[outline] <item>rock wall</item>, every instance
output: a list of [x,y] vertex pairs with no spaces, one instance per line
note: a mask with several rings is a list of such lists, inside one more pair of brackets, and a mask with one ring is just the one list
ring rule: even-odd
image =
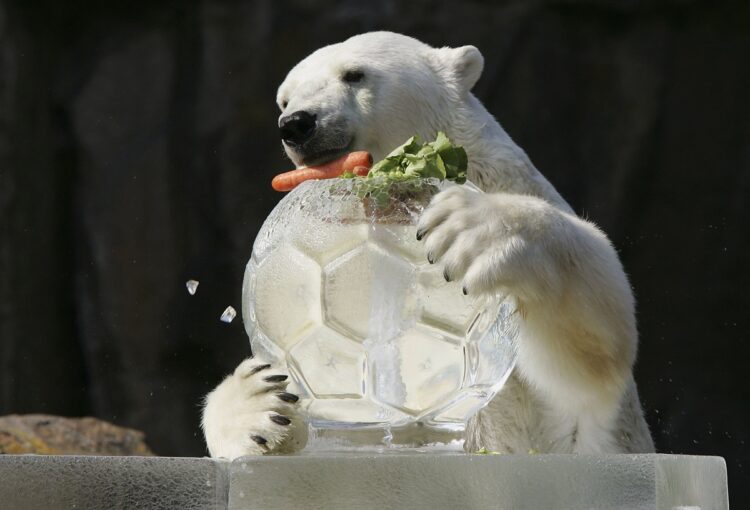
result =
[[153,454],[143,440],[143,433],[135,430],[115,426],[110,423],[90,417],[80,418],[66,418],[49,415],[32,414],[32,415],[13,415],[0,417],[0,454],[77,455],[97,455],[120,456],[126,455],[149,456]]

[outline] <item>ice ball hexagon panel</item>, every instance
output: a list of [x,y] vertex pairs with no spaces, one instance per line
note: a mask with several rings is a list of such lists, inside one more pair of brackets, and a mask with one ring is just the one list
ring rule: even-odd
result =
[[255,286],[257,278],[256,271],[256,262],[251,256],[251,260],[247,263],[243,279],[242,292],[241,312],[245,330],[252,341],[254,331],[256,330],[257,323],[255,312]]
[[307,216],[296,224],[291,237],[295,246],[301,251],[315,260],[322,266],[332,261],[341,255],[365,243],[368,237],[368,226],[364,224],[336,224],[335,228],[331,228],[331,220],[312,216]]
[[400,409],[414,416],[421,415],[451,396],[461,387],[464,369],[464,350],[462,346],[444,341],[419,327],[414,327],[388,342],[364,345],[367,351],[369,374],[372,386],[372,394],[379,401]]
[[491,387],[500,388],[515,364],[517,325],[513,317],[515,306],[509,300],[486,307],[472,325],[467,336],[467,362],[469,376],[467,382],[469,386]]
[[362,339],[367,336],[370,307],[371,272],[367,246],[363,245],[336,258],[324,267],[322,288],[323,312],[326,323],[352,338]]
[[296,344],[289,354],[290,362],[297,366],[303,384],[308,388],[316,398],[359,398],[364,392],[364,369],[365,353],[361,345],[322,325],[313,330]]
[[[257,327],[250,332],[250,342],[253,356],[266,361],[285,360],[286,353],[264,335],[260,329]],[[299,382],[302,378],[296,373],[294,365],[289,365],[289,370],[291,377],[286,390],[297,395],[302,399],[310,398],[310,394],[308,388]]]
[[464,295],[460,282],[446,282],[442,267],[434,266],[426,266],[419,271],[417,278],[420,289],[422,307],[419,321],[438,328],[448,330],[457,335],[464,336],[468,328],[481,310],[486,304],[486,299],[478,296]]
[[369,343],[386,341],[413,326],[415,321],[418,298],[416,291],[415,269],[410,263],[397,254],[392,254],[379,245],[370,244],[368,254],[371,273],[370,302],[370,314],[368,328],[368,339]]
[[403,258],[418,266],[427,265],[427,261],[424,244],[416,239],[416,226],[411,224],[383,224],[371,229],[370,237],[387,251]]
[[274,343],[287,351],[306,331],[321,323],[320,302],[320,288],[321,270],[317,263],[293,247],[285,244],[267,254],[255,269],[255,288],[254,311],[258,327]]
[[258,356],[264,360],[272,360],[282,358],[286,355],[277,345],[272,342],[256,327],[251,333],[250,340],[253,357]]
[[427,423],[450,428],[462,428],[465,422],[467,416],[472,416],[487,404],[490,393],[478,388],[477,389],[465,390],[458,394],[447,405],[443,405],[438,409],[425,418]]
[[366,243],[330,262],[323,270],[323,311],[325,323],[349,338],[363,340],[368,337],[384,338],[394,334],[403,324],[404,318],[412,317],[415,304],[414,285],[414,272],[409,264],[372,243]]
[[303,406],[303,412],[319,425],[326,422],[333,425],[344,423],[366,426],[397,426],[414,421],[412,417],[396,409],[374,402],[369,399],[319,399],[310,401]]
[[[288,240],[297,244],[299,249],[320,263],[324,263],[328,257],[343,252],[354,245],[346,246],[351,240],[361,236],[366,223],[361,205],[356,201],[351,199],[351,191],[341,186],[333,186],[334,181],[328,181],[324,187],[318,182],[308,181],[303,183],[281,200],[268,217],[258,233],[253,246],[253,254],[259,260],[263,260],[266,255]],[[327,229],[324,224],[336,223],[337,229]],[[348,224],[353,229],[338,229]],[[359,235],[354,231],[359,230]]]

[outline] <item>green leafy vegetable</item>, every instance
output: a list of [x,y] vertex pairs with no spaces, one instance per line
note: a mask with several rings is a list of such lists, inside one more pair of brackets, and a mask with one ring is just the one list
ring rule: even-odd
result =
[[460,184],[465,182],[468,159],[463,147],[453,145],[443,132],[439,132],[436,139],[432,142],[422,143],[417,136],[412,137],[371,168],[367,178],[372,178],[384,175],[399,180],[404,177],[436,178],[442,180],[448,179]]
[[[372,199],[378,207],[385,207],[394,200],[404,199],[419,193],[419,185],[416,179],[425,178],[435,178],[441,180],[450,180],[460,184],[466,181],[468,158],[463,147],[453,145],[443,132],[439,132],[435,141],[424,143],[416,136],[411,137],[382,160],[374,164],[366,177],[360,177],[352,173],[342,174],[342,178],[357,179],[355,191],[360,198]],[[391,196],[392,186],[397,183],[405,183],[398,186],[399,193],[406,196]],[[407,181],[414,181],[412,191]]]
[[486,455],[501,455],[501,453],[496,451],[491,451],[484,447],[483,447],[478,450],[474,452],[475,454]]

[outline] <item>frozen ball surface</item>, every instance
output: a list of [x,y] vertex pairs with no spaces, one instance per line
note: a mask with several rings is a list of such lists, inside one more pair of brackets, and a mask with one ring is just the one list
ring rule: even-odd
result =
[[287,364],[308,416],[317,426],[395,427],[419,421],[433,427],[455,430],[488,402],[502,386],[515,362],[515,331],[511,304],[499,297],[464,296],[459,282],[446,282],[439,267],[427,263],[422,243],[416,240],[416,222],[434,194],[456,184],[429,179],[392,183],[358,179],[307,181],[288,194],[269,215],[256,239],[243,284],[243,315],[254,352]]

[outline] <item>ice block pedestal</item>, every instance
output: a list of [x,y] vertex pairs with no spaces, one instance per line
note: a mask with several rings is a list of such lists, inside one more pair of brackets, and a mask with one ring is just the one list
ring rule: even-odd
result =
[[184,458],[0,456],[0,508],[12,510],[109,509],[211,509],[272,509],[276,510],[307,509],[402,509],[419,510],[521,509],[540,510],[583,509],[728,510],[728,494],[725,462],[722,458],[669,455],[486,455],[406,453],[390,452],[386,454],[322,454],[246,458],[230,462]]
[[228,463],[216,462],[210,459],[190,458],[144,457],[62,456],[19,455],[0,455],[0,510],[133,510],[137,509],[150,510],[225,510],[227,506],[228,484]]
[[728,508],[725,464],[722,458],[666,455],[611,455],[603,456],[537,455],[391,454],[384,455],[351,455],[286,457],[246,459],[231,465],[229,504],[231,509],[344,509],[373,510],[402,508],[411,510],[466,509],[527,509],[531,510],[594,509],[722,510]]

